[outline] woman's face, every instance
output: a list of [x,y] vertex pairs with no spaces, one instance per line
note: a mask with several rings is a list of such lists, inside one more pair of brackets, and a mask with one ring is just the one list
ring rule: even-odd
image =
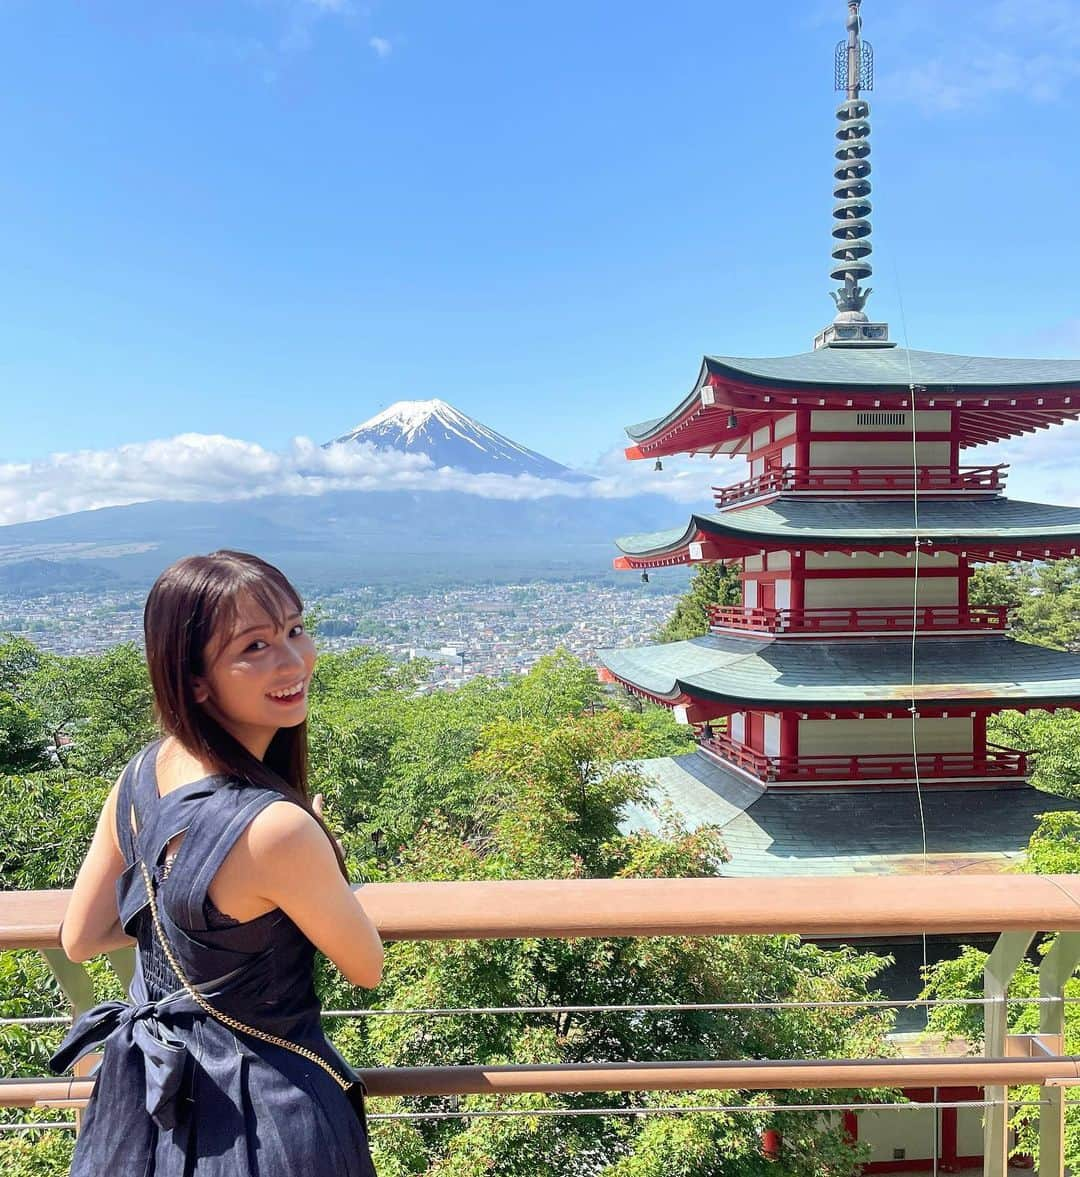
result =
[[260,759],[278,728],[298,725],[307,718],[308,686],[316,658],[315,644],[305,630],[300,614],[289,603],[285,607],[285,625],[279,629],[270,616],[251,598],[245,595],[238,600],[236,617],[229,633],[216,634],[205,651],[207,672],[193,680],[196,701]]

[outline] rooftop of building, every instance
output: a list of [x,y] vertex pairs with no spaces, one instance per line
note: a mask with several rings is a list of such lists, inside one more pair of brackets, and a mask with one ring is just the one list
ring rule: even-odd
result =
[[1001,542],[1015,548],[1080,542],[1080,507],[1061,506],[990,497],[919,500],[917,529],[913,499],[835,499],[781,496],[771,501],[719,513],[694,513],[686,525],[658,532],[629,535],[615,541],[626,556],[641,557],[677,552],[696,539],[712,538],[725,545],[722,557],[740,555],[739,546],[758,552],[762,545],[883,549],[891,540],[910,547],[916,535],[932,547],[981,547]]
[[1003,394],[1080,389],[1080,359],[1044,359],[976,357],[907,349],[834,345],[788,356],[774,357],[704,356],[700,377],[690,394],[666,415],[626,427],[626,433],[636,442],[646,440],[700,405],[701,386],[713,379],[743,387],[814,391],[860,390],[887,398],[887,404],[911,397],[911,385],[919,388],[919,407],[925,407],[933,397],[993,394],[997,400]]
[[[923,790],[922,803],[928,852],[924,863],[918,794],[911,788],[797,792],[759,787],[700,753],[637,761],[656,805],[670,804],[691,828],[708,823],[719,827],[731,858],[721,872],[730,877],[770,877],[815,875],[924,874],[991,873],[1014,869],[1021,859],[1041,813],[1075,808],[1075,801],[1027,786],[971,789],[936,788]],[[661,818],[654,809],[636,805],[627,810],[623,831],[660,829]]]
[[816,639],[812,642],[781,642],[765,637],[712,634],[687,640],[625,649],[598,651],[598,657],[613,675],[659,699],[693,698],[750,708],[811,710],[903,706],[912,699],[938,707],[994,704],[999,709],[1080,702],[1080,656],[995,635],[919,639],[913,661],[911,637]]

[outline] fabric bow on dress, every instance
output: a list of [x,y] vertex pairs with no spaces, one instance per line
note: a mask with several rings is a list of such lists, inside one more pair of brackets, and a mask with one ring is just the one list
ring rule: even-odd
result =
[[[170,1028],[179,1024],[190,1030],[193,1015],[202,1015],[186,991],[180,990],[157,1001],[126,1002],[106,1001],[87,1011],[77,1018],[49,1064],[54,1073],[62,1073],[101,1043],[106,1044],[109,1067],[136,1068],[141,1054],[145,1081],[145,1110],[162,1129],[174,1129],[178,1120],[178,1097],[191,1053],[182,1037],[170,1034]],[[123,1086],[130,1091],[137,1084],[137,1075]]]

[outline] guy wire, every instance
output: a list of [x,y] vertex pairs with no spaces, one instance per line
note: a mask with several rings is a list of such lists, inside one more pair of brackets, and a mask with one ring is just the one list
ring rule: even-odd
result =
[[[919,505],[919,466],[917,424],[917,387],[914,379],[904,306],[897,263],[894,256],[893,264],[908,373],[909,401],[911,418],[912,475],[913,537],[912,612],[910,643],[910,707],[912,756],[922,844],[923,874],[929,875],[927,835],[919,762],[918,709],[916,695],[917,642],[921,543]],[[934,1110],[931,1138],[932,1172],[934,1177],[938,1175],[938,1112]],[[921,936],[924,982],[928,971],[928,937],[924,929]],[[935,1086],[933,1096],[937,1100],[938,1090]]]

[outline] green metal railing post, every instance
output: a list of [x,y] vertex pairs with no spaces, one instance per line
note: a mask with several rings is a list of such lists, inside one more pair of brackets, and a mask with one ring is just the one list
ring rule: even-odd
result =
[[[1059,933],[1040,965],[1040,997],[1056,999],[1040,1005],[1040,1033],[1063,1035],[1065,1030],[1064,988],[1080,963],[1080,932]],[[1059,1086],[1049,1087],[1040,1087],[1040,1098],[1043,1102],[1039,1110],[1039,1177],[1064,1177],[1064,1137],[1065,1089]]]
[[[1005,1056],[1008,1019],[1006,1000],[1009,984],[1036,936],[1036,931],[1011,931],[1001,933],[984,966],[984,1053],[986,1057],[1001,1058]],[[985,1087],[985,1098],[992,1106],[987,1107],[984,1122],[984,1177],[1006,1177],[1008,1152],[1008,1088],[994,1085]]]
[[84,964],[70,961],[63,949],[42,949],[42,954],[70,1005],[73,1017],[77,1017],[94,1005],[94,994],[91,979]]
[[[71,961],[62,948],[41,949],[42,954],[70,1005],[72,1016],[76,1018],[96,1004],[92,981],[85,964]],[[135,967],[134,948],[122,948],[107,954],[110,965],[126,992],[130,989]],[[91,1055],[75,1065],[74,1074],[81,1075],[86,1073],[95,1056]],[[80,1131],[83,1112],[75,1111],[76,1132]]]

